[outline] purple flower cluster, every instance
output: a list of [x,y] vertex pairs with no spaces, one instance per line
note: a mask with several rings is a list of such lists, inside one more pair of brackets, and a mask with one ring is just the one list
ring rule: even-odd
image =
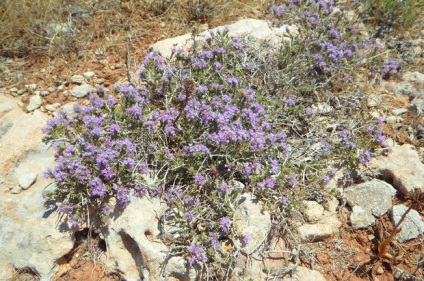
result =
[[[360,54],[366,49],[375,51],[375,48],[370,48],[371,44],[363,40],[353,26],[340,24],[340,15],[334,15],[335,1],[319,0],[284,0],[282,5],[272,5],[269,12],[277,24],[290,23],[300,27],[306,33],[301,42],[303,52],[298,54],[301,56],[308,56],[313,63],[327,74],[335,73],[339,73],[344,70],[344,65],[358,62]],[[390,68],[385,68],[388,72]]]
[[189,260],[189,264],[192,266],[197,262],[207,263],[207,258],[205,253],[202,248],[194,244],[192,244],[188,249],[189,253],[191,256]]

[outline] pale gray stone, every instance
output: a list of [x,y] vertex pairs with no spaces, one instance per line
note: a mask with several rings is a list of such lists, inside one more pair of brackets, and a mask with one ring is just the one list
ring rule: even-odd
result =
[[401,108],[399,109],[394,109],[392,110],[392,114],[395,116],[401,115],[407,112],[409,110],[405,108]]
[[27,173],[29,174],[24,174],[20,176],[19,175],[18,183],[19,181],[19,185],[23,190],[27,189],[32,185],[33,185],[37,178],[37,174],[35,173]]
[[[400,226],[402,231],[396,235],[396,239],[400,242],[405,242],[415,238],[424,233],[424,223],[419,213],[415,209],[411,209],[409,213],[407,214],[405,219]],[[393,206],[392,216],[392,220],[395,225],[399,222],[401,218],[404,214],[407,211],[408,207],[401,205]]]
[[24,87],[29,90],[32,91],[34,91],[36,89],[37,85],[35,84],[26,84]]
[[108,258],[105,264],[110,268],[118,269],[126,280],[144,280],[159,281],[171,276],[176,277],[181,277],[181,280],[193,281],[197,279],[196,269],[190,267],[185,259],[181,257],[172,257],[166,261],[167,254],[169,250],[167,246],[162,243],[158,236],[160,232],[158,228],[159,223],[159,219],[165,212],[168,207],[157,198],[133,198],[128,207],[118,216],[109,223],[104,232],[106,241],[108,246]]
[[53,86],[50,86],[48,89],[49,92],[51,93],[57,91],[57,87]]
[[396,190],[389,184],[381,180],[373,179],[373,180],[356,185],[346,188],[344,192],[344,196],[351,207],[358,206],[362,207],[362,208],[371,212],[374,216],[378,217],[386,213],[392,206],[392,197],[396,194]]
[[243,194],[240,199],[236,208],[233,219],[234,226],[238,233],[247,235],[251,238],[247,245],[238,240],[233,241],[245,254],[249,255],[253,253],[266,239],[272,226],[270,214],[266,211],[263,210],[263,206],[254,198],[252,194]]
[[410,97],[424,98],[424,74],[419,72],[407,72],[403,74],[401,82],[392,82],[394,81],[383,82],[382,85],[385,89],[398,95],[406,95]]
[[71,90],[71,95],[77,98],[82,98],[86,96],[91,92],[94,91],[94,87],[93,89],[89,84],[85,84],[78,86]]
[[29,99],[29,103],[26,109],[27,109],[28,112],[34,111],[34,110],[39,108],[42,104],[42,100],[40,96],[38,95],[34,95]]
[[367,106],[370,107],[374,107],[378,106],[381,102],[381,98],[379,96],[375,95],[372,95],[368,97],[367,102]]
[[370,115],[375,119],[382,117],[381,116],[379,112],[377,111],[373,111]]
[[354,206],[350,217],[351,223],[353,228],[358,229],[367,227],[375,224],[375,218],[369,210],[367,210],[359,206]]
[[397,122],[397,120],[396,116],[388,116],[385,121],[387,122],[385,123],[392,124],[393,124]]
[[392,138],[388,138],[383,142],[382,147],[388,148],[389,147],[393,147],[397,144],[396,143]]
[[40,91],[40,96],[44,96],[42,97],[48,96],[51,92],[44,90],[42,91]]
[[[289,42],[292,38],[298,35],[297,27],[293,26],[285,25],[278,27],[273,27],[266,21],[254,19],[242,19],[235,23],[225,27],[227,29],[230,36],[240,37],[247,36],[251,39],[251,44],[257,46],[265,42],[271,46],[277,46],[283,41]],[[181,48],[186,51],[191,47],[193,43],[191,39],[193,35],[189,34],[163,40],[154,44],[149,48],[151,49],[159,51],[164,57],[169,58],[172,54],[171,50],[173,47],[177,48]],[[224,30],[224,27],[218,27],[209,31],[202,32],[196,39],[200,44],[205,41],[205,39],[210,37],[210,32],[215,32]]]
[[377,173],[387,180],[393,182],[393,186],[404,195],[412,191],[416,188],[423,190],[424,191],[423,181],[424,183],[424,165],[420,160],[418,153],[413,146],[407,144],[400,146],[396,146],[392,148],[392,152],[385,156],[380,156],[372,159],[369,164],[370,168],[377,170]]
[[55,104],[50,104],[45,106],[46,110],[50,111],[50,112],[54,111],[60,107],[60,103],[53,103]]
[[310,242],[321,241],[326,239],[332,236],[337,233],[341,223],[337,215],[338,200],[335,197],[326,204],[323,214],[320,218],[319,215],[321,208],[317,208],[316,204],[310,203],[317,212],[312,212],[311,218],[316,222],[312,223],[304,223],[298,227],[298,232],[303,242]]
[[315,109],[318,114],[328,114],[332,112],[334,110],[332,106],[326,103],[319,103],[316,105],[312,105],[312,108]]
[[327,224],[303,224],[303,225],[299,227],[298,231],[302,242],[313,242],[322,241],[326,239],[331,237],[337,230],[339,228],[335,229],[333,225]]
[[90,81],[95,75],[96,74],[92,71],[88,71],[88,72],[83,73],[83,77],[84,77],[86,81]]
[[[5,181],[0,187],[0,280],[9,280],[14,269],[30,268],[39,274],[41,280],[50,280],[57,270],[56,264],[57,260],[70,251],[73,246],[73,241],[70,233],[57,230],[58,217],[47,210],[44,204],[45,200],[42,195],[42,191],[50,182],[43,177],[39,177],[27,191],[21,192],[18,181],[21,175],[32,173],[38,174],[43,173],[46,167],[54,164],[54,150],[48,149],[47,145],[41,144],[42,136],[41,128],[45,126],[48,117],[37,110],[29,117],[16,104],[16,100],[5,96],[0,96],[0,118],[2,122],[13,124],[7,132],[0,138],[0,167],[0,177]],[[20,194],[13,194],[6,192],[13,187],[12,191]]]
[[78,84],[82,84],[85,81],[83,76],[81,75],[73,75],[71,78],[72,83]]
[[324,214],[324,207],[316,202],[317,201],[303,201],[304,209],[304,211],[303,212],[308,222],[313,223],[318,221],[321,220]]

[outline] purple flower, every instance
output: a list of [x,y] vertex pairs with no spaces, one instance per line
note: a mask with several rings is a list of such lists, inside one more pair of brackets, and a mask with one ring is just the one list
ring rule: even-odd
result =
[[128,167],[131,171],[135,166],[135,160],[130,157],[126,157],[122,162],[123,165]]
[[306,113],[311,116],[314,117],[316,115],[316,111],[312,108],[307,107],[309,108],[306,109]]
[[223,184],[223,185],[218,188],[223,192],[226,192],[229,188],[227,184]]
[[205,185],[204,184],[205,177],[204,176],[200,174],[196,174],[194,177],[194,182],[199,185],[201,186]]
[[187,222],[193,221],[192,220],[194,216],[193,213],[189,212],[184,215],[184,216]]
[[228,79],[228,83],[233,86],[238,86],[238,82],[237,78],[233,77],[231,77]]
[[58,209],[58,213],[64,213],[62,214],[72,215],[73,211],[74,205],[73,203],[68,203],[70,204],[62,204]]
[[280,171],[279,165],[277,160],[273,159],[272,158],[270,162],[271,170],[270,168],[271,173],[276,174],[278,174]]
[[[220,70],[222,68],[222,64],[219,62],[215,62],[214,65],[216,70]],[[214,84],[218,85],[215,83],[214,83]]]
[[288,176],[287,175],[286,179],[291,187],[294,187],[298,182],[295,176],[295,175],[292,174]]
[[110,133],[113,135],[116,135],[120,130],[120,126],[117,124],[112,124],[109,129],[110,129]]
[[71,156],[74,151],[75,151],[75,147],[73,145],[69,145],[68,148],[67,146],[63,152],[63,155],[66,156]]
[[222,55],[226,53],[226,50],[224,48],[216,46],[215,45],[212,49],[213,52],[218,54],[222,54]]
[[127,188],[121,188],[117,190],[117,194],[116,195],[118,200],[118,204],[122,207],[126,207],[129,203],[129,192]]
[[199,93],[204,93],[208,91],[208,87],[204,85],[200,85],[196,88],[196,92]]
[[105,100],[101,98],[96,94],[90,94],[89,99],[90,102],[94,107],[99,109],[103,107],[106,102]]
[[192,267],[196,262],[197,261],[205,263],[207,262],[206,254],[204,252],[201,247],[199,247],[194,244],[192,244],[188,249],[191,256],[189,260],[189,263]]
[[381,118],[377,118],[375,122],[376,122],[376,124],[382,125],[383,124],[383,120]]
[[119,148],[121,148],[121,149],[125,146],[127,151],[133,153],[136,151],[135,147],[131,140],[127,138],[124,139],[120,141],[119,142]]
[[81,224],[81,219],[75,220],[74,218],[70,218],[68,221],[69,226],[72,228],[74,228],[78,226],[79,224],[80,222]]
[[166,136],[175,136],[176,133],[175,128],[172,124],[173,123],[168,123],[165,127],[165,132]]
[[231,225],[231,222],[229,218],[227,217],[223,217],[222,219],[221,217],[220,223],[220,227],[223,232],[228,232],[229,229]]
[[194,61],[193,66],[195,69],[199,69],[200,70],[206,68],[208,64],[207,63],[204,59],[198,59]]
[[271,12],[277,16],[278,17],[280,17],[282,15],[286,8],[284,5],[279,6],[274,4],[274,5],[271,6]]
[[287,98],[286,100],[285,98],[285,103],[290,106],[294,106],[296,103],[296,101],[292,98]]
[[329,183],[331,178],[329,176],[325,176],[321,179],[324,184],[328,184]]
[[102,197],[107,193],[107,189],[105,185],[103,183],[100,178],[96,177],[90,181],[91,187],[91,193],[93,196],[97,196]]
[[289,205],[288,204],[288,200],[287,197],[283,196],[280,198],[280,203],[285,206]]
[[332,36],[336,38],[339,38],[339,34],[337,30],[333,28],[333,29],[330,30],[331,37]]
[[387,138],[386,136],[382,134],[377,133],[373,135],[375,136],[374,137],[377,142],[381,145],[384,145],[384,141],[385,142]]
[[243,234],[242,237],[242,242],[245,246],[251,239],[250,235],[246,234]]
[[359,153],[361,157],[360,158],[360,163],[364,164],[364,165],[370,162],[371,160],[371,152],[368,150],[364,150],[366,151],[362,151]]
[[220,237],[219,233],[213,233],[212,235],[208,237],[209,242],[210,241],[212,248],[216,250],[219,249],[220,245],[218,241],[218,240]]
[[234,37],[233,39],[232,46],[234,49],[240,49],[241,47],[239,43],[238,38]]
[[213,59],[214,56],[212,51],[205,50],[201,52],[200,55],[203,58]]

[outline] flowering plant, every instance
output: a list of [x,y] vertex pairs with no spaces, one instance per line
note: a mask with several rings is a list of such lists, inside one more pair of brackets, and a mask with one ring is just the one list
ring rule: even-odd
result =
[[[100,218],[105,224],[109,215],[126,207],[134,196],[141,197],[146,196],[162,198],[169,206],[163,221],[172,226],[173,232],[164,233],[163,239],[172,245],[182,247],[190,265],[218,261],[220,265],[217,275],[232,269],[233,260],[239,251],[235,249],[223,249],[220,244],[223,240],[240,240],[245,245],[253,242],[248,234],[238,232],[231,220],[239,197],[245,192],[252,193],[264,203],[274,222],[274,234],[279,235],[286,215],[296,211],[296,202],[302,198],[302,190],[312,186],[322,186],[335,174],[323,167],[344,165],[351,171],[360,163],[366,164],[377,141],[366,141],[371,136],[382,137],[377,125],[365,126],[364,110],[350,98],[336,98],[339,104],[330,115],[314,105],[318,100],[306,99],[302,91],[293,91],[282,100],[266,83],[271,74],[264,71],[267,60],[255,57],[243,40],[230,37],[226,31],[211,32],[206,44],[198,48],[195,44],[188,54],[176,48],[170,60],[165,60],[155,51],[147,54],[139,71],[140,87],[119,84],[111,94],[103,88],[89,96],[89,105],[75,105],[72,114],[62,111],[45,126],[46,141],[55,141],[57,167],[47,169],[46,175],[56,181],[57,187],[52,196],[60,205],[59,212],[67,215],[70,226],[77,226],[91,218]],[[341,125],[329,127],[336,118]],[[273,57],[277,61],[281,58],[278,53]],[[341,113],[346,119],[340,120]]]

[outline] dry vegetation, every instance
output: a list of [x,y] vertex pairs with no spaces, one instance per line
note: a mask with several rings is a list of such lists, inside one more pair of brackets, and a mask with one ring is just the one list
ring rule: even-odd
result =
[[177,0],[87,0],[83,1],[57,0],[5,0],[0,3],[0,56],[11,57],[34,56],[47,56],[51,58],[76,54],[77,58],[84,56],[87,49],[98,48],[98,52],[102,52],[112,49],[119,49],[125,46],[126,39],[130,38],[145,46],[152,43],[161,38],[179,35],[200,27],[204,29],[221,25],[235,20],[239,17],[260,17],[260,11],[262,4],[257,0],[231,1]]

